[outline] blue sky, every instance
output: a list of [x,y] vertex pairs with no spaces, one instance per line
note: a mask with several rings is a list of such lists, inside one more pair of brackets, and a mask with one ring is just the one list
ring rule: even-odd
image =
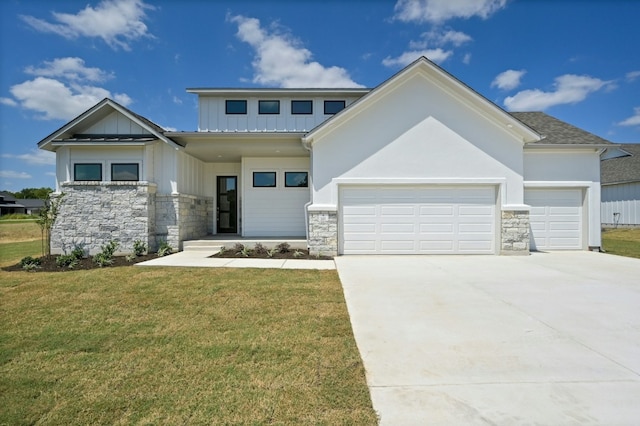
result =
[[36,143],[105,97],[110,97],[169,130],[197,130],[196,96],[184,92],[189,87],[375,87],[421,55],[426,56],[507,111],[543,111],[614,142],[640,142],[640,1],[594,0],[398,0],[250,1],[158,0],[2,0],[0,4],[0,189],[17,190],[26,187],[54,186],[54,156],[36,149]]

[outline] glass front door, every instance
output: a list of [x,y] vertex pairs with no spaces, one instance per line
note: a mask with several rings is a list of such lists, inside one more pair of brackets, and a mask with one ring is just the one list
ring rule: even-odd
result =
[[217,229],[217,233],[237,233],[237,176],[217,176],[217,213],[216,217]]

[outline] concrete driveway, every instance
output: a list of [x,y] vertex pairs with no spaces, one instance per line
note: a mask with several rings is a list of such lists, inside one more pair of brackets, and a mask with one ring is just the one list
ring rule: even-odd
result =
[[588,252],[536,253],[525,257],[487,256],[343,256],[336,259],[356,339],[366,370],[374,408],[379,413],[381,425],[512,425],[531,424],[554,425],[637,425],[640,421],[640,260]]

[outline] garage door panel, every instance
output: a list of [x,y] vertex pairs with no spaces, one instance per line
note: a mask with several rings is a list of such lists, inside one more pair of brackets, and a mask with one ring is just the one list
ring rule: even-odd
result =
[[416,232],[416,227],[414,223],[407,223],[403,224],[399,223],[391,223],[387,224],[381,224],[381,232],[384,234],[402,233],[406,233],[410,234],[414,236]]
[[454,229],[454,225],[451,223],[431,223],[429,224],[425,223],[421,223],[419,228],[421,234],[436,233],[453,233]]
[[[362,196],[357,188],[341,191],[342,227],[343,233],[342,250],[344,254],[367,253],[416,253],[451,254],[459,252],[470,253],[495,253],[495,191],[493,187],[481,187],[467,188],[450,186],[442,187],[377,187],[362,188],[367,197]],[[371,209],[353,210],[354,203],[371,203],[372,194],[376,194],[374,203],[365,205]],[[355,229],[363,232],[358,235],[350,231]],[[353,211],[368,213],[354,216]],[[368,237],[367,246],[360,243]],[[362,226],[367,223],[374,225],[366,228]],[[354,222],[358,224],[359,228],[351,227]],[[371,216],[372,209],[376,212]]]
[[349,223],[344,225],[344,233],[374,233],[376,230],[376,225],[369,223]]
[[525,203],[531,205],[530,216],[530,227],[532,235],[532,248],[538,250],[556,250],[571,249],[576,250],[582,248],[583,221],[582,216],[582,189],[525,189]]

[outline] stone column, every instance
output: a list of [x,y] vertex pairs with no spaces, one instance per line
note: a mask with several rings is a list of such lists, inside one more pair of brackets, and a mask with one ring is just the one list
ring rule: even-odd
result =
[[337,256],[338,252],[338,235],[337,212],[328,210],[309,210],[308,213],[309,238],[308,242],[310,254],[315,255]]
[[503,210],[501,216],[501,254],[506,255],[528,255],[530,251],[529,211],[523,210]]

